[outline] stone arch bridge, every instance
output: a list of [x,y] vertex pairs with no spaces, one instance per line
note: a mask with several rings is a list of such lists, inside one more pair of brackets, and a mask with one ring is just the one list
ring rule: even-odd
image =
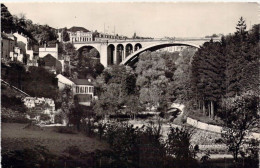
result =
[[98,41],[80,42],[75,42],[73,43],[75,47],[78,51],[83,48],[85,47],[90,48],[94,48],[99,52],[100,56],[100,61],[104,66],[105,67],[116,64],[122,64],[127,65],[136,60],[141,53],[147,51],[153,51],[167,47],[174,46],[189,46],[198,48],[205,42],[210,41],[210,39],[208,38],[189,38],[191,39],[185,38],[181,38],[172,40],[166,39],[138,39],[116,40],[113,39],[109,40]]

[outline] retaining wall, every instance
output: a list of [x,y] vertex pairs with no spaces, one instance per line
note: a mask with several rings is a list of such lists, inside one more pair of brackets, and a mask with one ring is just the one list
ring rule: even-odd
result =
[[[217,133],[221,133],[223,131],[223,127],[209,124],[201,122],[197,120],[193,119],[189,117],[187,117],[186,123],[196,128],[198,128],[204,130],[213,132]],[[260,133],[251,132],[247,137],[250,138],[254,138],[260,140]]]

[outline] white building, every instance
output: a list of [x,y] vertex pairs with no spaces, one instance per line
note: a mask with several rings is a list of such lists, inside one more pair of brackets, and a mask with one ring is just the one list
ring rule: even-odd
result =
[[27,53],[24,53],[29,55],[29,60],[32,60],[33,58],[33,50],[30,50],[28,44],[29,46],[29,41],[30,39],[24,35],[22,34],[20,34],[17,32],[13,34],[17,39],[17,43],[21,42],[22,43],[25,45],[25,52]]
[[66,86],[72,87],[74,84],[74,82],[64,76],[60,74],[59,73],[56,77],[58,80],[58,84],[59,90],[63,90]]
[[82,27],[72,27],[66,32],[68,32],[70,39],[70,41],[71,43],[76,42],[82,42],[93,41],[93,32],[90,31]]
[[42,58],[49,54],[51,55],[58,60],[58,44],[57,42],[55,47],[47,47],[46,43],[45,45],[44,43],[44,47],[40,48],[39,49],[39,58]]

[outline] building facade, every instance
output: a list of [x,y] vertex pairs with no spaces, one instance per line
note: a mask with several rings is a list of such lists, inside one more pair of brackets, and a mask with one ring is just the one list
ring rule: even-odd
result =
[[54,44],[56,45],[51,46],[47,46],[46,42],[44,45],[44,46],[39,48],[39,58],[42,58],[49,54],[53,56],[54,58],[58,59],[58,43]]
[[72,27],[66,32],[68,32],[70,39],[70,41],[71,43],[76,42],[84,42],[93,41],[93,33],[90,31],[82,27]]
[[15,40],[12,39],[7,36],[6,34],[2,33],[1,34],[1,58],[4,60],[11,60],[9,59],[13,58],[15,49]]
[[94,97],[94,87],[90,80],[84,79],[75,79],[73,80],[74,84],[72,88],[73,93],[74,101],[77,101],[80,105],[89,106],[91,105],[92,100]]
[[23,54],[28,54],[29,56],[29,60],[32,60],[34,55],[34,53],[32,49],[28,49],[30,48],[29,45],[30,39],[24,35],[17,32],[12,35],[15,36],[17,39],[17,46],[22,49]]

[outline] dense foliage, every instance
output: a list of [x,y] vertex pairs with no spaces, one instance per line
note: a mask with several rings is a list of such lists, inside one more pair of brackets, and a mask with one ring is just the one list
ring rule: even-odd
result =
[[56,80],[55,75],[49,72],[43,68],[35,67],[30,67],[27,72],[22,64],[16,63],[11,63],[7,66],[3,64],[2,63],[2,68],[1,75],[2,79],[21,90],[34,97],[43,97],[57,99],[58,93],[57,82],[57,78]]
[[238,96],[249,90],[259,93],[259,44],[258,46],[259,38],[259,25],[254,25],[250,31],[246,31],[246,26],[242,17],[238,23],[236,28],[237,30],[234,35],[223,36],[220,42],[212,42],[214,41],[206,42],[196,53],[192,62],[191,83],[193,93],[192,94],[192,98],[195,103],[192,108],[195,109],[201,109],[205,115],[207,114],[212,118],[221,113],[217,112],[223,110],[220,105],[224,98]]
[[223,133],[222,134],[223,141],[228,147],[229,151],[233,153],[234,158],[237,162],[238,156],[238,154],[244,153],[245,155],[247,152],[243,150],[243,146],[247,143],[248,139],[245,137],[249,135],[248,131],[252,131],[256,129],[259,129],[259,122],[260,116],[258,112],[258,110],[259,96],[254,93],[250,92],[246,92],[248,93],[245,93],[240,96],[236,96],[233,98],[227,98],[223,104],[222,106],[224,106],[225,110],[222,115],[225,116],[229,116],[227,117],[223,117],[224,120],[226,124],[226,126]]

